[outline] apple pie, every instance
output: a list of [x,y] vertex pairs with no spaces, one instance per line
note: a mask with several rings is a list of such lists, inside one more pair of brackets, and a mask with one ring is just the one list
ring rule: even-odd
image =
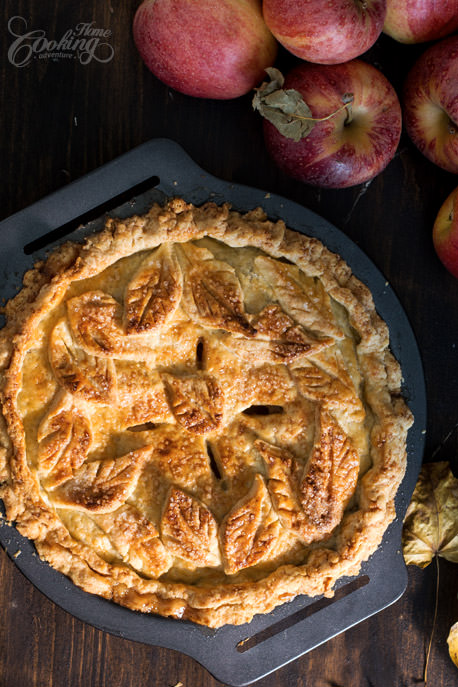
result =
[[23,288],[5,307],[6,323],[0,335],[1,394],[0,457],[0,491],[9,521],[34,542],[39,555],[85,590],[132,609],[195,621],[212,627],[244,623],[299,595],[330,595],[339,577],[355,575],[380,543],[384,532],[395,516],[394,498],[405,469],[407,432],[413,418],[401,394],[401,369],[390,351],[388,328],[377,314],[370,291],[353,274],[346,263],[316,240],[287,229],[283,221],[270,221],[259,207],[245,214],[210,202],[198,208],[176,198],[161,206],[155,204],[145,216],[108,220],[103,231],[88,238],[84,244],[66,243],[25,274]]

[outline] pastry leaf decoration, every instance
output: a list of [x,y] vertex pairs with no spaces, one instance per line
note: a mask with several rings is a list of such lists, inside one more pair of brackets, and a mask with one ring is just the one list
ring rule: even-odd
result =
[[222,422],[223,412],[223,392],[215,378],[207,374],[198,374],[178,377],[164,372],[162,376],[170,406],[177,422],[189,432],[196,434],[206,434],[218,428]]
[[133,427],[147,423],[173,422],[173,417],[168,404],[164,387],[160,374],[157,370],[128,361],[117,361],[116,368],[117,375],[118,421],[122,429]]
[[317,122],[324,121],[334,116],[343,110],[347,109],[347,117],[351,118],[351,104],[353,100],[353,94],[345,93],[342,97],[342,105],[333,112],[324,117],[317,118],[313,117],[312,112],[300,93],[295,89],[283,89],[285,79],[279,70],[271,67],[266,69],[270,81],[263,82],[260,87],[255,89],[255,94],[252,101],[253,108],[259,111],[261,115],[275,126],[282,135],[297,142],[309,135]]
[[314,538],[331,532],[341,520],[344,510],[355,489],[357,481],[359,468],[359,458],[350,441],[344,432],[326,411],[322,411],[320,415],[320,432],[311,456],[305,467],[305,471],[300,484],[300,498],[309,528]]
[[252,318],[252,323],[256,331],[256,336],[250,339],[229,337],[221,337],[224,344],[243,359],[256,365],[267,363],[277,364],[282,363],[287,364],[299,359],[313,355],[334,344],[334,339],[327,337],[318,337],[307,331],[284,312],[280,306],[272,304],[265,307],[257,316]]
[[226,517],[221,526],[221,537],[224,556],[224,569],[227,574],[233,574],[247,567],[253,566],[259,562],[272,551],[278,539],[279,529],[278,519],[273,510],[267,490],[261,476],[257,474],[254,479],[253,485],[247,495],[236,504]]
[[314,346],[309,343],[300,343],[289,341],[271,341],[258,338],[249,340],[225,338],[221,340],[231,351],[243,360],[255,365],[262,365],[267,363],[276,364],[287,364],[304,357],[312,355],[322,350],[324,344],[318,343]]
[[359,422],[363,421],[365,414],[363,404],[354,390],[345,384],[338,378],[328,373],[317,366],[312,364],[303,364],[295,369],[291,372],[302,396],[310,400],[321,403],[326,410],[333,411],[337,411],[344,405],[346,413],[350,414],[352,421]]
[[271,341],[257,338],[252,340],[232,339],[222,339],[223,343],[234,353],[242,359],[255,365],[262,365],[266,363],[279,364],[287,364],[292,362],[297,359],[313,354],[318,349],[313,350],[310,344],[301,344],[293,342],[285,342]]
[[95,513],[108,513],[115,510],[123,504],[133,491],[144,463],[152,448],[147,447],[129,453],[118,458],[97,460],[85,463],[75,472],[75,477],[53,491],[52,498],[55,505]]
[[318,337],[307,331],[293,319],[278,305],[271,304],[265,307],[253,320],[253,324],[257,331],[259,339],[266,338],[274,342],[274,351],[277,349],[279,353],[284,349],[291,352],[288,355],[293,356],[292,359],[317,352],[334,344],[334,340],[329,337]]
[[183,288],[183,276],[175,252],[169,244],[164,244],[144,260],[128,285],[125,295],[125,324],[127,334],[136,334],[155,329],[164,325],[172,318],[180,302]]
[[335,317],[332,310],[329,296],[320,282],[301,274],[296,266],[284,264],[266,256],[258,256],[255,261],[256,266],[262,278],[270,287],[275,289],[275,296],[279,304],[283,309],[293,320],[309,330],[337,339],[343,338],[343,332],[335,323]]
[[79,296],[70,299],[66,302],[68,318],[75,343],[89,355],[107,357],[115,357],[122,354],[125,336],[122,327],[122,307],[113,297],[102,291],[89,291]]
[[190,244],[180,250],[184,257],[185,275],[182,305],[194,322],[208,328],[221,329],[246,336],[253,336],[255,331],[248,321],[244,308],[243,294],[239,280],[235,271],[228,263],[215,259],[212,253],[205,249]]
[[294,531],[306,544],[329,535],[341,520],[345,508],[356,486],[359,467],[359,459],[347,436],[326,411],[322,411],[320,417],[320,430],[310,457],[301,476],[298,471],[298,466],[294,458],[288,451],[260,440],[255,442],[255,446],[260,452],[266,464],[269,478],[268,488],[280,520],[285,527]]
[[38,464],[40,472],[47,475],[45,482],[46,488],[53,488],[72,478],[75,470],[83,464],[89,451],[92,437],[88,419],[73,405],[71,397],[66,395],[59,395],[57,400],[39,425],[37,436],[38,444]]
[[268,482],[267,486],[276,512],[283,527],[294,532],[299,535],[304,527],[304,517],[297,493],[296,461],[291,453],[287,450],[271,444],[262,440],[257,440],[254,445],[261,455],[267,467]]
[[67,390],[74,395],[88,400],[108,404],[116,399],[116,375],[114,363],[111,359],[98,357],[88,354],[75,344],[65,320],[60,320],[53,329],[50,340],[50,361],[53,372],[58,382]]
[[[413,495],[405,516],[402,538],[403,552],[406,563],[416,565],[421,568],[426,568],[434,559],[436,564],[436,587],[435,604],[432,628],[426,654],[424,677],[424,683],[427,684],[427,676],[430,656],[437,618],[439,589],[439,557],[444,558],[452,562],[458,562],[458,480],[453,476],[448,462],[426,463],[422,466]],[[451,627],[448,641],[450,655],[456,666],[458,624]]]
[[103,515],[94,516],[95,523],[106,533],[112,544],[128,564],[143,574],[153,577],[158,577],[169,569],[173,559],[160,540],[158,531],[152,522],[146,518],[133,506],[126,504],[114,512]]
[[171,487],[164,510],[161,522],[162,538],[168,549],[172,554],[193,562],[200,566],[214,566],[220,564],[220,555],[217,534],[217,524],[213,515],[206,506],[193,496],[175,487]]

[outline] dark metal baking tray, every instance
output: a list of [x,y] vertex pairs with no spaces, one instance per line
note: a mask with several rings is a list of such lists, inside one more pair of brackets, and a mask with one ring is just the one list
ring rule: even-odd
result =
[[[359,578],[340,580],[335,599],[320,599],[301,596],[266,615],[256,616],[250,624],[213,630],[191,623],[134,612],[80,590],[64,576],[39,559],[32,543],[22,537],[15,528],[0,518],[0,541],[16,565],[39,590],[65,610],[82,620],[115,635],[148,644],[176,649],[195,658],[219,680],[235,687],[252,683],[396,601],[405,590],[407,577],[400,546],[402,521],[421,466],[426,422],[426,399],[422,364],[414,335],[401,305],[384,277],[364,253],[343,233],[322,218],[298,204],[272,193],[220,180],[199,168],[175,142],[155,138],[12,216],[0,223],[0,281],[2,297],[9,298],[20,288],[23,272],[69,232],[69,239],[78,240],[102,227],[104,218],[100,211],[110,205],[110,215],[121,216],[144,212],[155,201],[178,195],[196,204],[211,200],[218,202],[228,201],[237,209],[245,211],[261,205],[272,219],[282,217],[291,228],[318,238],[347,261],[353,271],[372,291],[377,310],[389,325],[392,350],[402,365],[404,380],[404,393],[415,416],[415,423],[409,432],[407,473],[396,498],[397,519],[385,533],[382,545],[363,566]],[[93,212],[98,218],[87,221]],[[85,226],[74,227],[82,219]]]

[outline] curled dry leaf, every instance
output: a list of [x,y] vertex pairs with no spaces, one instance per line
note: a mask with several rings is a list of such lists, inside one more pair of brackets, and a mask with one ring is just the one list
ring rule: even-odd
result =
[[267,68],[266,71],[271,81],[263,82],[259,88],[255,89],[252,105],[254,109],[259,111],[262,116],[274,125],[282,135],[297,142],[309,135],[317,122],[329,119],[346,108],[350,120],[351,118],[351,108],[354,98],[353,93],[344,93],[341,98],[342,104],[337,110],[324,117],[314,118],[312,112],[299,91],[292,89],[283,89],[285,79],[280,71],[274,68]]
[[[458,480],[453,476],[448,462],[423,464],[406,516],[403,531],[403,551],[406,564],[414,564],[422,568],[426,567],[435,557],[442,557],[452,562],[458,562]],[[454,663],[458,666],[458,623],[452,626],[448,637],[449,653]],[[437,564],[436,600],[432,633],[427,652],[424,680],[426,685],[429,658],[437,615],[439,580],[439,568]]]
[[285,136],[297,142],[309,135],[315,124],[311,111],[299,92],[294,89],[284,90],[282,87],[284,83],[284,78],[280,71],[274,68],[269,68],[265,69],[271,81],[263,82],[261,86],[255,90],[255,94],[252,103],[254,109],[259,111],[263,117],[269,121]]
[[414,564],[422,568],[426,567],[436,555],[444,558],[452,562],[458,562],[458,481],[453,475],[447,462],[425,463],[421,471],[405,518],[402,541],[404,557],[407,564]]

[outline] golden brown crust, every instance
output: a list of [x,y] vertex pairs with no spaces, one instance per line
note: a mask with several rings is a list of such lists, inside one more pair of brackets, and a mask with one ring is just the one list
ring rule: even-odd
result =
[[394,515],[394,497],[405,470],[406,435],[413,418],[400,395],[401,370],[390,352],[387,326],[377,315],[369,289],[358,281],[344,261],[317,241],[268,220],[261,209],[242,214],[210,203],[198,208],[176,198],[162,207],[155,205],[145,216],[107,222],[105,230],[82,245],[66,244],[24,276],[24,289],[6,305],[7,324],[0,334],[1,403],[0,434],[0,491],[9,519],[36,544],[39,554],[81,587],[133,609],[192,620],[211,626],[246,622],[299,594],[330,594],[338,577],[355,574],[377,546]]

